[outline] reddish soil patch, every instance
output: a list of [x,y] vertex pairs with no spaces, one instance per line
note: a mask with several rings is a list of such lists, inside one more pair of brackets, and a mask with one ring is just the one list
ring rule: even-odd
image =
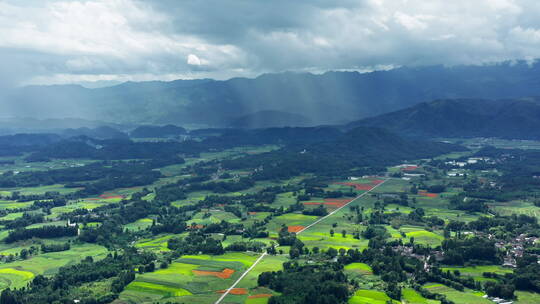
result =
[[192,271],[195,275],[202,276],[214,276],[223,279],[227,279],[231,277],[231,275],[236,271],[232,269],[225,268],[224,270],[220,272],[208,271],[196,270],[192,270]]
[[124,197],[125,196],[114,193],[104,193],[101,195],[99,195],[99,198],[104,199],[123,199]]
[[384,182],[384,180],[376,179],[375,181],[374,179],[371,183],[375,185],[376,185],[380,184]]
[[[230,290],[229,294],[238,295],[244,295],[248,294],[248,290],[244,288],[234,288]],[[220,290],[216,292],[219,293],[224,293],[227,291],[225,290]]]
[[430,193],[425,191],[419,191],[419,195],[427,197],[434,198],[438,197],[438,194],[434,193]]
[[288,226],[288,232],[294,232],[296,233],[302,230],[303,228],[304,230],[304,226],[297,225],[295,226]]
[[404,166],[406,167],[402,167],[401,170],[404,171],[411,171],[415,170],[419,168],[418,166]]
[[247,298],[249,299],[263,298],[267,298],[272,297],[272,294],[260,294],[256,295],[252,295]]
[[258,213],[256,212],[248,212],[249,215],[255,215]]
[[188,229],[200,229],[204,228],[204,225],[200,224],[196,224],[198,225],[194,225],[188,226]]

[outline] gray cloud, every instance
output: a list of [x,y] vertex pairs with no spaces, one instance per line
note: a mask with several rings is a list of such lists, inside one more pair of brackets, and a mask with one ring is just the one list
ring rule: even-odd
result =
[[0,85],[101,81],[114,81],[212,77],[254,76],[261,73],[287,70],[320,71],[339,69],[360,70],[405,65],[454,64],[481,64],[506,60],[539,58],[540,53],[540,3],[534,0],[458,0],[452,1],[432,0],[357,0],[326,1],[320,0],[235,0],[187,1],[99,0],[77,1],[60,0],[28,1],[0,1]]

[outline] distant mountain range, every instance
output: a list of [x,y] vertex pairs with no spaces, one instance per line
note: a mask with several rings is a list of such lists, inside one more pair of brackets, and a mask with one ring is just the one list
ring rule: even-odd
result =
[[347,125],[345,129],[352,129],[360,126],[369,127],[380,127],[402,135],[422,137],[495,137],[517,139],[540,139],[540,98],[523,98],[521,99],[505,99],[497,100],[475,99],[454,99],[438,100],[419,104],[409,108],[353,122]]
[[259,128],[280,127],[289,126],[293,127],[306,126],[312,125],[310,119],[302,115],[278,111],[261,111],[254,113],[242,116],[238,118],[231,121],[228,127],[237,128]]
[[[29,86],[6,92],[0,101],[0,111],[3,117],[29,117],[42,119],[67,117],[124,124],[173,124],[180,125],[195,124],[219,127],[235,126],[252,127],[253,118],[260,120],[267,116],[264,126],[275,126],[302,120],[310,125],[339,124],[406,108],[419,103],[439,99],[473,98],[480,99],[515,98],[525,96],[540,96],[540,62],[530,65],[524,62],[482,66],[468,66],[446,67],[441,66],[410,68],[406,67],[368,73],[346,72],[329,72],[319,75],[300,73],[265,74],[253,79],[241,78],[219,81],[207,79],[195,80],[180,80],[169,82],[130,82],[106,88],[90,89],[74,85],[50,86]],[[307,120],[295,119],[292,115],[300,115]]]

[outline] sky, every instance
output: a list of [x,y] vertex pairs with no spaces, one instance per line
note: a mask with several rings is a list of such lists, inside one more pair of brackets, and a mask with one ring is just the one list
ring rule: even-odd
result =
[[0,88],[32,84],[89,83],[96,85],[129,81],[164,80],[202,78],[227,79],[233,77],[251,77],[270,72],[295,71],[319,73],[331,70],[347,70],[368,71],[401,66],[479,64],[490,64],[510,60],[533,60],[540,57],[540,0],[332,0],[167,0],[153,1],[131,0],[98,0],[80,1],[58,0],[0,0]]

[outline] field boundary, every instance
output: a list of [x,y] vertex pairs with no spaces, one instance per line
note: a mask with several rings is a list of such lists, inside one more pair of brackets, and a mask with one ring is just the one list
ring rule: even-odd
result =
[[[333,211],[325,216],[320,218],[296,233],[297,235],[301,233],[333,215],[350,204],[359,199],[363,197],[390,179],[385,177],[382,182],[376,185],[369,190],[367,190],[349,202]],[[264,252],[233,284],[229,287],[215,303],[216,304],[220,304],[230,292],[231,290],[235,288],[246,275],[269,253]]]
[[374,186],[369,190],[367,190],[352,200],[340,207],[331,212],[325,216],[317,220],[296,233],[297,235],[303,232],[308,229],[324,220],[333,215],[350,204],[357,200],[361,198],[381,185],[385,183],[388,179],[384,179],[383,182],[380,183]]

